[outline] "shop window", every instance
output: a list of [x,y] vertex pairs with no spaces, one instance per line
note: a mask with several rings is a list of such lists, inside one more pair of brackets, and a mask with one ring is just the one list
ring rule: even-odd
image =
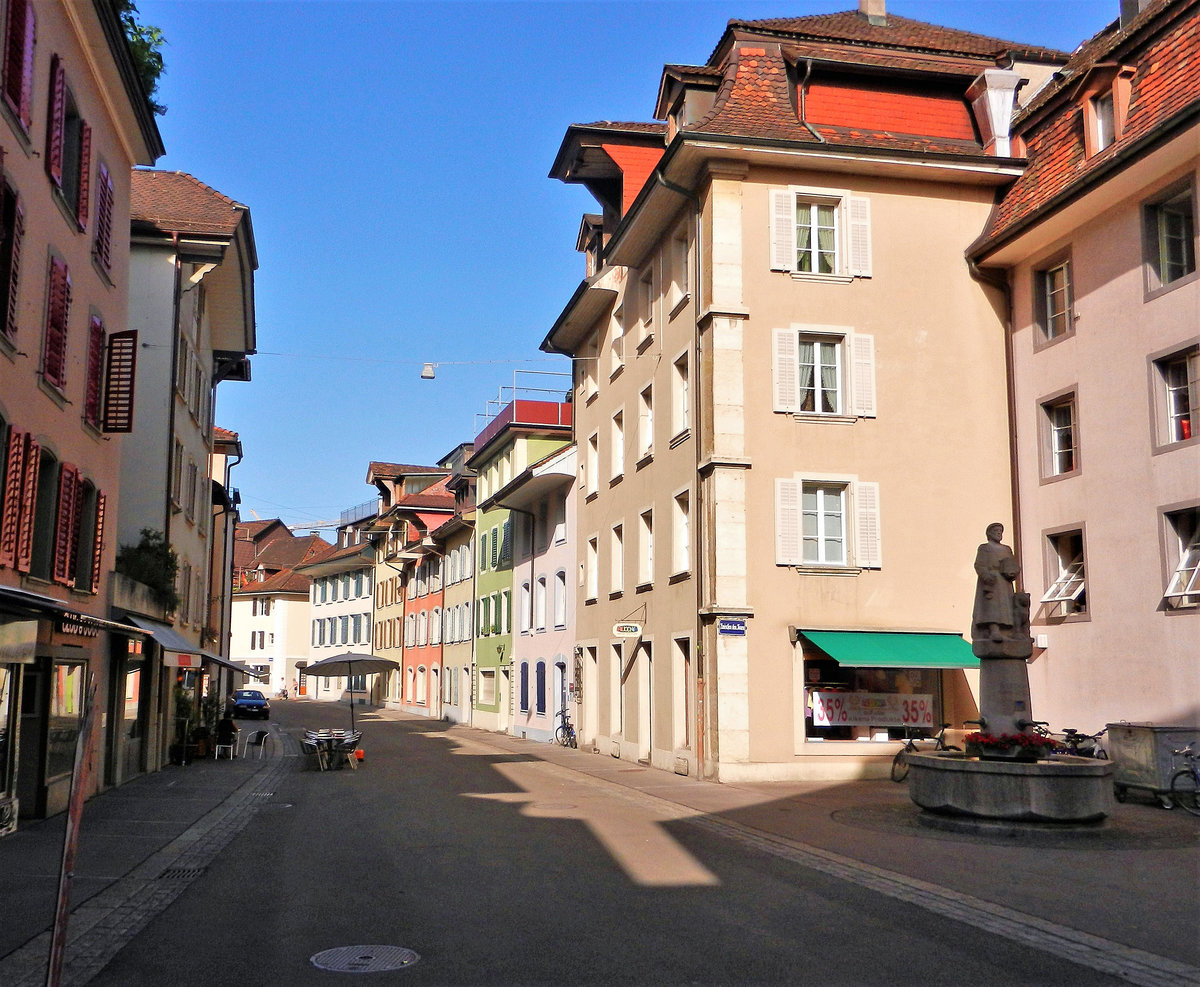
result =
[[86,664],[57,662],[53,666],[53,682],[50,690],[46,769],[47,778],[59,777],[70,773],[73,769],[76,744],[83,712]]
[[804,664],[804,739],[808,741],[889,741],[909,736],[933,736],[943,721],[942,674],[939,670],[923,668],[888,668],[846,667],[816,651],[822,657],[806,657]]

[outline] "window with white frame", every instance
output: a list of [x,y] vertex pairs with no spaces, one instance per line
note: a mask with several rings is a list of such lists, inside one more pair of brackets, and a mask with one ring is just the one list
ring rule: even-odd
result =
[[565,570],[560,570],[555,573],[554,582],[554,594],[553,607],[554,625],[556,629],[565,628],[567,620],[567,575]]
[[1200,508],[1190,507],[1182,510],[1167,513],[1165,517],[1168,527],[1167,535],[1168,569],[1173,568],[1164,595],[1164,602],[1167,608],[1175,610],[1200,608]]
[[638,428],[638,461],[644,459],[652,454],[654,443],[653,384],[647,384],[640,393],[638,407],[639,411]]
[[672,314],[689,295],[689,265],[688,232],[686,226],[677,230],[671,239],[669,260],[671,280],[670,293],[670,305]]
[[585,598],[590,601],[596,601],[598,594],[598,536],[593,536],[588,539],[586,550],[586,559],[584,565],[584,576]]
[[1095,138],[1094,149],[1096,153],[1112,144],[1115,139],[1115,108],[1113,91],[1109,90],[1096,96],[1091,99],[1095,130]]
[[1149,286],[1151,290],[1169,285],[1195,272],[1196,268],[1196,198],[1194,188],[1190,186],[1181,190],[1177,188],[1159,201],[1147,205],[1145,212],[1145,239],[1149,273]]
[[641,513],[639,519],[638,572],[638,585],[646,585],[652,583],[654,578],[654,523],[653,508]]
[[519,607],[520,611],[519,620],[519,629],[521,633],[528,632],[531,628],[531,616],[530,583],[527,581],[523,581],[520,587],[519,596]]
[[624,563],[623,540],[623,524],[618,523],[612,526],[610,533],[610,593],[617,594],[623,592],[623,567]]
[[1073,287],[1072,269],[1070,258],[1060,258],[1034,271],[1035,319],[1043,341],[1051,341],[1074,332]]
[[611,431],[611,479],[616,480],[623,476],[625,468],[625,438],[623,409],[615,413],[612,418]]
[[678,437],[690,428],[690,415],[689,368],[688,353],[683,353],[672,364],[672,391],[671,428],[673,437]]
[[1083,531],[1078,529],[1048,535],[1046,541],[1046,568],[1048,589],[1041,600],[1043,617],[1050,619],[1086,614],[1088,609]]
[[690,492],[686,490],[675,495],[673,499],[672,534],[672,574],[687,573],[690,569]]
[[871,237],[870,200],[844,190],[793,187],[770,191],[770,266],[772,270],[788,272],[797,277],[851,278],[871,276]]
[[1076,399],[1074,393],[1067,393],[1042,404],[1042,472],[1044,478],[1059,477],[1075,473],[1079,467]]
[[511,631],[511,596],[510,591],[504,590],[497,596],[497,605],[499,621],[496,633],[507,634]]
[[351,643],[357,644],[361,643],[362,627],[362,614],[356,614],[351,617],[352,629]]
[[430,645],[437,645],[442,643],[442,613],[441,608],[436,607],[431,611],[430,624]]
[[794,326],[789,329],[773,330],[773,411],[801,415],[844,417],[876,417],[874,339],[872,335],[854,332],[844,327],[814,326]]
[[881,548],[879,484],[851,479],[807,477],[798,476],[776,480],[776,564],[817,569],[823,567],[873,569],[881,568]]
[[1164,445],[1190,440],[1197,435],[1197,417],[1200,410],[1200,347],[1194,344],[1154,361],[1154,386],[1157,392],[1155,401],[1159,444]]
[[611,340],[610,347],[610,376],[614,376],[624,367],[625,323],[625,308],[622,304],[614,310],[610,323]]
[[639,276],[637,287],[637,294],[639,325],[640,330],[639,343],[647,341],[653,337],[655,295],[654,291],[653,266],[653,261]]
[[599,456],[598,433],[592,433],[587,440],[585,467],[585,494],[589,496],[598,493],[598,460]]
[[554,544],[562,544],[566,542],[567,535],[566,526],[566,513],[567,509],[566,500],[567,495],[565,491],[554,497],[551,505],[553,528],[552,536]]
[[546,627],[547,603],[547,578],[543,575],[537,578],[534,590],[534,631],[544,631]]

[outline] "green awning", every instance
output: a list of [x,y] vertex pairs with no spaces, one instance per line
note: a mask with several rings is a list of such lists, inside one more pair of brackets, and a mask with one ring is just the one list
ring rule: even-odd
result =
[[800,630],[802,635],[840,664],[849,667],[902,668],[979,668],[979,660],[973,653],[970,645],[960,634],[940,633]]

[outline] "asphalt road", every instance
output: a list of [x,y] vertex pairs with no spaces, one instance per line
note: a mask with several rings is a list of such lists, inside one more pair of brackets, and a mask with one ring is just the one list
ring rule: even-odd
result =
[[[769,853],[753,842],[693,824],[674,804],[629,798],[615,787],[553,764],[492,747],[484,733],[450,735],[438,721],[381,719],[369,713],[359,718],[368,758],[359,771],[310,772],[297,757],[246,827],[172,905],[149,923],[92,982],[110,985],[184,985],[382,983],[441,984],[638,984],[1069,985],[1112,984],[1120,981],[967,924],[947,919]],[[378,945],[415,951],[420,960],[392,973],[331,972],[314,967],[311,957],[328,949]],[[315,703],[273,702],[273,724],[296,735],[303,726],[348,726],[348,709]],[[346,957],[387,957],[386,951],[354,949]],[[971,854],[970,844],[948,845],[947,854]]]

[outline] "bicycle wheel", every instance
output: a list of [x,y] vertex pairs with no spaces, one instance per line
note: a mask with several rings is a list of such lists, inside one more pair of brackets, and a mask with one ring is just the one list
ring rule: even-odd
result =
[[565,747],[569,745],[569,735],[565,726],[560,725],[555,732],[555,741],[561,746]]
[[569,733],[569,746],[574,749],[578,749],[577,735],[574,729],[572,728]]
[[1196,776],[1191,769],[1186,768],[1175,772],[1171,779],[1171,793],[1174,803],[1194,815],[1200,815],[1200,792],[1198,788]]
[[909,770],[909,766],[906,757],[907,749],[901,749],[894,757],[891,768],[891,779],[898,783],[904,781],[908,774]]

